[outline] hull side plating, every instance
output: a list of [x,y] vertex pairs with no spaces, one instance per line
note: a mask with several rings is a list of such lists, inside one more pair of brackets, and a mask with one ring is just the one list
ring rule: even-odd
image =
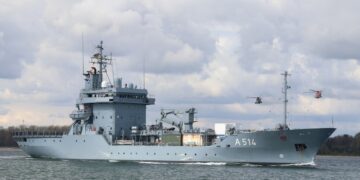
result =
[[[62,159],[81,159],[104,160],[133,161],[157,161],[180,162],[215,162],[238,163],[275,164],[292,164],[313,163],[315,155],[321,145],[332,133],[336,129],[332,128],[320,128],[318,129],[305,129],[277,131],[266,131],[246,132],[236,135],[226,136],[220,143],[209,146],[167,146],[163,145],[153,146],[127,145],[110,145],[102,135],[65,135],[59,138],[27,138],[26,141],[19,141],[18,144],[25,152],[34,157]],[[306,148],[300,150],[296,148],[296,144],[305,144]]]

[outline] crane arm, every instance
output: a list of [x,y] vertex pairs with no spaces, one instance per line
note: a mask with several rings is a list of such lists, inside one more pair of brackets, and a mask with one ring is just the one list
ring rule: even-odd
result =
[[162,122],[169,124],[178,128],[179,128],[181,131],[183,124],[182,122],[177,122],[169,119],[165,117],[163,117],[159,120]]

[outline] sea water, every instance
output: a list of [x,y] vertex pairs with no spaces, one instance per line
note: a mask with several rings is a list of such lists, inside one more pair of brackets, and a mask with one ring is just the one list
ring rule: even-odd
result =
[[17,179],[154,179],[158,180],[179,179],[253,179],[294,179],[298,180],[305,179],[307,180],[312,179],[360,179],[360,157],[332,156],[317,156],[314,166],[305,165],[273,166],[266,166],[247,164],[228,165],[224,163],[170,163],[148,162],[130,162],[75,160],[62,160],[40,159],[32,158],[23,153],[20,149],[8,148],[0,148],[0,180]]

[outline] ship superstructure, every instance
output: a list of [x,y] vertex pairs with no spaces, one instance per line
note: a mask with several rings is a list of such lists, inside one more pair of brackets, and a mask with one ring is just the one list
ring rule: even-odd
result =
[[148,97],[147,89],[141,89],[131,83],[122,85],[122,79],[118,78],[112,84],[110,79],[105,80],[104,75],[105,73],[108,78],[106,67],[111,64],[111,59],[104,55],[103,54],[103,48],[102,43],[97,47],[98,51],[91,59],[91,63],[98,65],[98,69],[93,66],[90,71],[84,74],[85,78],[85,88],[81,90],[76,106],[77,110],[73,111],[70,116],[74,121],[70,133],[75,135],[85,133],[90,130],[103,135],[111,142],[115,140],[130,140],[132,135],[132,130],[143,130],[146,126],[146,105],[154,104],[155,100],[156,99]]
[[[131,161],[160,161],[183,162],[214,162],[237,163],[282,164],[313,163],[316,154],[320,146],[333,132],[335,128],[301,129],[289,129],[286,122],[287,116],[287,79],[288,73],[284,72],[284,124],[275,129],[254,131],[237,129],[229,126],[225,129],[223,134],[217,134],[211,129],[202,130],[194,127],[196,108],[190,108],[182,112],[174,110],[161,110],[160,117],[154,125],[146,125],[146,106],[154,104],[156,100],[148,96],[148,91],[133,84],[124,84],[120,78],[111,80],[108,75],[107,68],[111,63],[111,58],[103,54],[103,47],[102,42],[97,47],[98,52],[93,55],[91,59],[92,66],[90,70],[83,74],[85,84],[76,102],[76,109],[69,115],[73,122],[69,131],[65,134],[51,135],[39,132],[15,132],[13,137],[24,151],[34,157],[40,157],[62,159],[85,159]],[[187,118],[180,119],[180,115]],[[164,126],[165,123],[172,127]]]

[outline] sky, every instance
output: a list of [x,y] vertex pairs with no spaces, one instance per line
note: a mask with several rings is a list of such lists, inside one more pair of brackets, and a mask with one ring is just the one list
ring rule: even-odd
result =
[[[225,0],[221,1],[213,0],[143,0],[102,1],[88,0],[77,1],[69,0],[57,1],[35,0],[0,0],[0,126],[4,127],[20,125],[67,125],[72,122],[68,115],[75,107],[76,97],[83,86],[82,67],[82,34],[84,44],[85,68],[89,70],[88,60],[96,51],[95,47],[100,41],[104,42],[105,53],[113,57],[114,67],[114,77],[122,77],[124,83],[134,83],[143,89],[144,83],[143,72],[145,72],[145,86],[151,96],[156,98],[156,104],[147,107],[147,122],[154,123],[159,116],[161,108],[185,110],[191,107],[197,108],[195,127],[213,128],[214,123],[237,123],[240,128],[249,129],[273,128],[278,124],[283,122],[282,88],[283,78],[280,74],[287,70],[291,75],[288,79],[289,89],[288,121],[290,128],[306,128],[337,127],[334,135],[345,134],[353,135],[360,131],[360,10],[360,1],[312,0]],[[309,89],[323,90],[323,97],[319,99],[314,98]],[[254,103],[253,96],[261,96],[264,103],[259,105]]]

